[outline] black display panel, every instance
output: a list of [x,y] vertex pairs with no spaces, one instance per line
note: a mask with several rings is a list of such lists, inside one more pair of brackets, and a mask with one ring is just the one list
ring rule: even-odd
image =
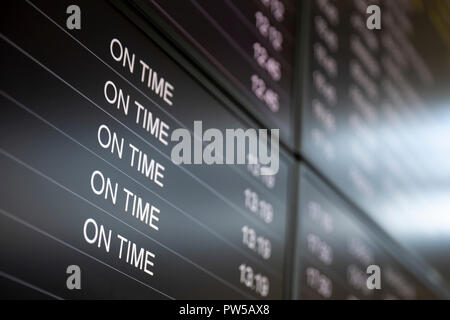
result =
[[[416,1],[314,0],[303,2],[310,18],[304,46],[309,48],[303,61],[302,153],[308,163],[317,169],[350,200],[370,216],[392,236],[420,259],[424,259],[440,272],[427,270],[437,281],[450,283],[450,260],[446,250],[450,246],[448,210],[450,203],[450,169],[448,160],[450,156],[450,111],[450,25],[448,19],[450,10],[448,1]],[[366,10],[371,3],[381,7],[381,30],[369,30],[366,25],[367,15]]]
[[[391,300],[404,299],[408,300],[423,299],[436,299],[437,295],[426,286],[421,282],[417,276],[412,274],[410,270],[400,263],[400,259],[406,260],[402,254],[397,254],[392,250],[393,244],[386,244],[386,235],[376,232],[377,228],[371,227],[371,223],[361,219],[361,213],[348,204],[325,184],[306,166],[302,166],[300,172],[299,203],[298,207],[299,215],[297,226],[295,277],[294,286],[294,297],[298,299],[332,299],[336,300],[357,299],[380,299]],[[367,268],[372,265],[380,266],[381,284],[381,289],[369,289],[367,282],[369,275]]]
[[257,0],[243,1],[221,0],[217,1],[199,0],[137,0],[132,2],[169,37],[175,41],[185,53],[198,63],[218,82],[241,103],[266,127],[280,130],[281,140],[291,149],[295,149],[297,117],[294,85],[296,70],[295,65],[297,20],[300,15],[297,1],[287,0]]
[[[0,9],[2,20],[0,47],[2,53],[0,90],[0,241],[6,245],[0,246],[1,297],[185,299],[280,299],[284,297],[283,285],[286,253],[286,241],[293,161],[281,151],[279,172],[273,176],[261,176],[258,165],[238,166],[174,165],[170,157],[171,148],[170,133],[177,128],[192,128],[195,120],[202,120],[204,127],[222,129],[255,126],[243,116],[238,119],[229,102],[149,27],[135,15],[132,19],[146,30],[141,30],[123,14],[134,15],[120,1],[65,1],[1,1]],[[142,80],[142,68],[151,69],[172,88],[168,94],[163,94]],[[66,7],[77,4],[83,12],[82,29],[70,31],[66,28]],[[68,265],[78,265],[81,269],[83,290],[68,290],[66,286]]]

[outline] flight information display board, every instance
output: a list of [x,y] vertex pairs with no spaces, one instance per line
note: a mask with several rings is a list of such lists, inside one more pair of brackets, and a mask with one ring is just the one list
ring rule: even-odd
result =
[[[299,203],[298,209],[300,216],[297,229],[298,233],[297,240],[294,294],[296,298],[305,299],[332,299],[336,300],[355,299],[382,299],[391,300],[404,299],[408,300],[423,299],[436,299],[434,293],[426,287],[402,265],[383,247],[381,242],[385,235],[377,234],[371,226],[359,218],[360,214],[337,195],[306,167],[302,166],[300,172]],[[381,289],[369,289],[367,282],[369,275],[367,268],[373,265],[380,267]]]
[[[313,0],[303,2],[310,18],[308,36],[304,44],[308,53],[302,64],[304,76],[302,115],[302,154],[310,165],[318,169],[333,185],[341,190],[351,201],[368,214],[393,237],[415,254],[431,263],[440,274],[432,275],[438,279],[442,276],[450,283],[450,262],[446,251],[450,244],[448,236],[448,208],[450,204],[449,192],[450,122],[449,110],[450,100],[450,7],[448,1],[420,1]],[[381,30],[367,28],[367,7],[373,4],[380,6]]]
[[280,129],[281,140],[290,147],[294,147],[296,119],[294,91],[296,40],[297,19],[300,15],[297,1],[287,0],[257,0],[243,1],[221,0],[217,1],[201,0],[135,0],[136,5],[153,21],[158,23],[160,28],[208,71],[231,93],[266,127]]
[[[83,0],[71,1],[10,0],[1,2],[2,26],[0,44],[2,54],[0,88],[0,240],[4,245],[0,246],[0,296],[6,297],[184,299],[280,299],[284,297],[283,286],[286,250],[286,226],[289,221],[291,180],[294,163],[282,151],[277,175],[262,176],[260,165],[175,165],[171,160],[171,133],[178,128],[193,129],[194,121],[202,119],[204,128],[247,128],[253,124],[231,112],[230,102],[210,85],[157,34],[149,27],[142,31],[111,2]],[[74,4],[81,8],[83,15],[81,30],[69,31],[66,27],[66,8]],[[79,266],[82,274],[82,290],[67,290],[67,268],[72,265]],[[134,15],[133,22],[142,21]]]

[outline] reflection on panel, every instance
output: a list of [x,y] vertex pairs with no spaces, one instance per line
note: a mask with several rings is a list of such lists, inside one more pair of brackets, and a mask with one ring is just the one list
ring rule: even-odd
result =
[[[422,282],[402,265],[399,260],[400,256],[395,256],[382,245],[385,237],[384,233],[376,233],[368,222],[360,219],[360,213],[350,206],[328,187],[304,165],[300,171],[299,203],[298,207],[299,213],[297,228],[295,273],[294,292],[294,298],[307,299],[401,299],[432,299],[437,297]],[[368,279],[374,271],[367,272],[368,267],[374,265],[380,267],[380,289],[370,289],[367,283],[376,284],[376,279]]]

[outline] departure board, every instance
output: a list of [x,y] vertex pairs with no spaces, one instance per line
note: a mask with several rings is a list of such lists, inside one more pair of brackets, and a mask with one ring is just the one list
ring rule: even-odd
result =
[[[449,193],[450,119],[448,111],[450,104],[450,23],[448,19],[450,8],[448,1],[419,1],[313,0],[304,3],[308,11],[308,38],[304,41],[308,48],[303,64],[302,143],[302,155],[354,203],[412,252],[431,263],[441,274],[433,274],[438,279],[450,279],[448,253],[448,221]],[[366,27],[367,9],[372,3],[380,6],[381,30],[371,30]]]
[[[298,210],[301,214],[298,224],[296,276],[295,284],[296,290],[295,294],[297,298],[304,299],[362,300],[371,299],[397,300],[436,299],[434,293],[421,282],[397,260],[399,256],[393,256],[382,246],[381,241],[385,236],[376,233],[369,225],[358,218],[358,212],[338,196],[306,167],[302,166],[300,173],[299,204]],[[366,284],[369,275],[366,271],[370,265],[379,266],[382,273],[380,290],[370,290]]]
[[[216,90],[157,34],[149,27],[143,30],[135,24],[142,21],[129,10],[126,15],[109,1],[64,1],[13,0],[1,2],[2,27],[1,31],[0,188],[0,242],[0,272],[2,297],[94,298],[183,299],[280,299],[284,297],[285,240],[290,208],[290,185],[294,163],[290,156],[281,151],[279,170],[276,175],[262,176],[260,165],[175,165],[171,160],[171,132],[179,127],[193,130],[194,121],[202,119],[204,128],[247,128],[255,125],[243,114],[239,118],[227,98]],[[81,30],[66,29],[66,8],[74,3],[84,10]],[[83,290],[67,290],[66,285],[66,268],[72,265],[80,266],[83,277]]]
[[207,70],[220,82],[267,128],[279,128],[281,141],[293,149],[296,135],[296,121],[294,89],[295,67],[294,58],[296,51],[296,29],[299,13],[298,2],[290,0],[258,0],[242,1],[222,0],[218,1],[198,0],[136,0],[136,5],[159,25],[162,31],[166,33],[185,49],[190,48],[187,52]]
[[[0,299],[267,300],[243,303],[270,306],[269,300],[421,300],[450,298],[450,217],[450,1],[443,0],[4,0],[0,1]],[[369,7],[379,8],[380,28],[371,28]],[[369,286],[371,269],[380,268],[380,288]],[[81,289],[71,284],[72,274],[81,274]]]

